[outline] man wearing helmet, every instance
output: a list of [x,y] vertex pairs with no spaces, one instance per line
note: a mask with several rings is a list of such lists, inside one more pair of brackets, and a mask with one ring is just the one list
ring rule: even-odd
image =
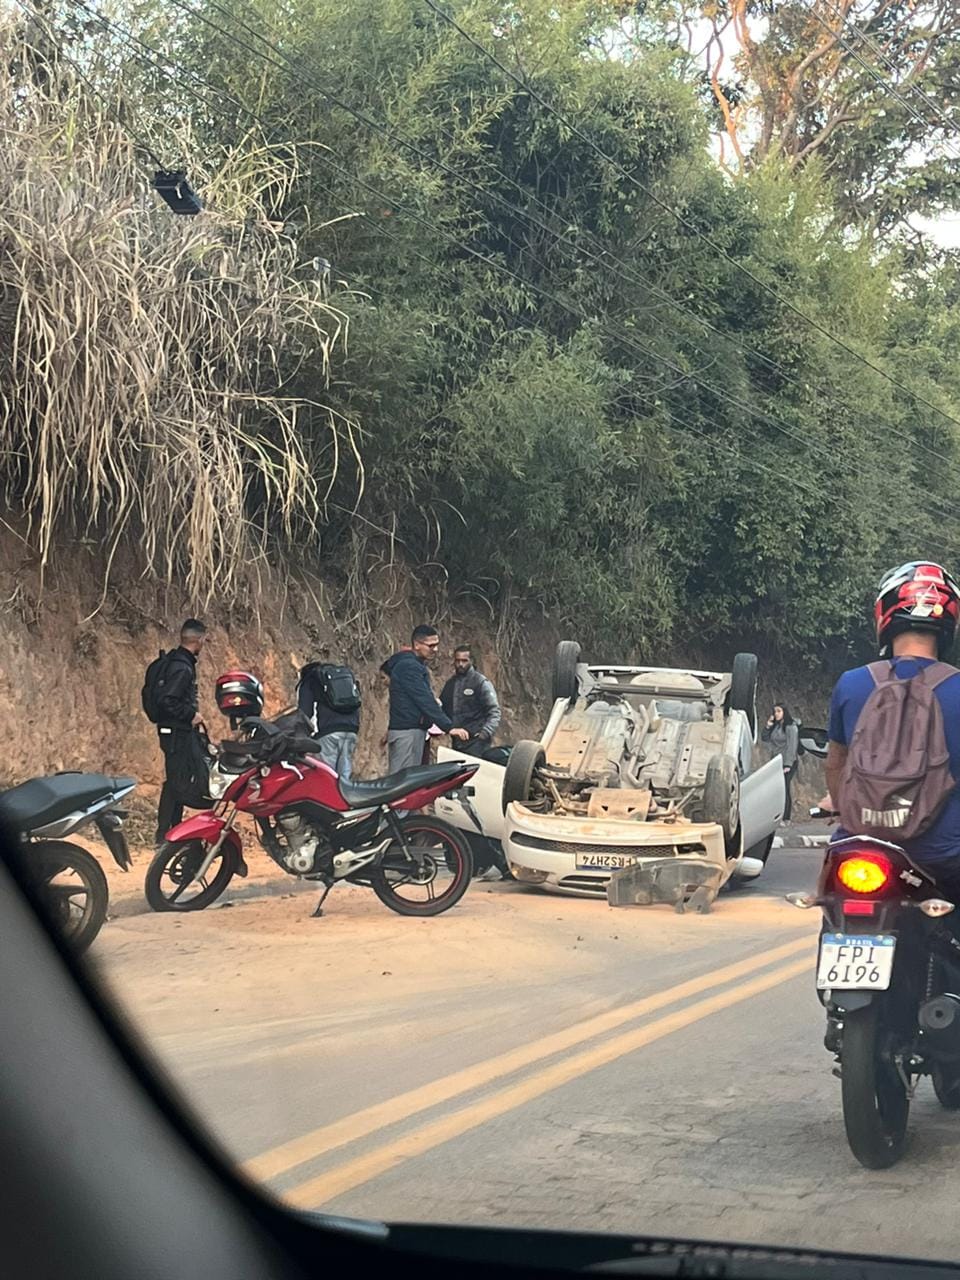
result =
[[[893,676],[900,680],[911,680],[927,667],[946,660],[952,650],[960,609],[960,587],[952,576],[936,563],[910,562],[886,574],[881,582],[875,606],[876,635],[881,659],[889,659]],[[877,683],[869,667],[863,666],[844,673],[836,684],[831,700],[826,777],[834,808],[840,808],[843,775],[856,724]],[[912,839],[901,842],[918,865],[930,871],[944,888],[948,883],[960,890],[960,787],[952,788],[930,825]],[[960,780],[960,671],[942,671],[932,692],[940,707],[950,772],[955,782]],[[837,831],[837,838],[853,833]]]

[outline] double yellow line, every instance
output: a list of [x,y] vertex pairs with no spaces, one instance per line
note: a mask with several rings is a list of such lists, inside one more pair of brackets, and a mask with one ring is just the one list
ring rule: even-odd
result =
[[[281,1145],[246,1163],[245,1172],[257,1181],[271,1181],[304,1164],[429,1109],[572,1048],[634,1020],[728,983],[737,985],[543,1067],[540,1071],[455,1111],[421,1125],[395,1139],[293,1186],[282,1197],[296,1207],[315,1208],[387,1171],[575,1079],[707,1017],[782,984],[809,969],[813,948],[810,934],[776,948],[697,977],[653,995],[603,1013],[355,1113]],[[760,974],[756,972],[802,953],[804,958]]]

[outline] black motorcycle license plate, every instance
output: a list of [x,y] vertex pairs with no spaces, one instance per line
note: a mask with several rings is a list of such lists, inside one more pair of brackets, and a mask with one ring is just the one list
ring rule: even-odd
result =
[[890,984],[897,939],[888,935],[849,935],[826,933],[821,937],[817,977],[817,989],[856,990],[887,990]]

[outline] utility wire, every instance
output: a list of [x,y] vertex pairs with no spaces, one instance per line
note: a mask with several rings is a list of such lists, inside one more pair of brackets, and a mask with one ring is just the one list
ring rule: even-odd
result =
[[[525,289],[530,289],[588,325],[595,324],[611,339],[635,350],[667,368],[681,381],[689,381],[726,403],[769,425],[801,445],[818,453],[834,466],[835,454],[763,411],[729,394],[722,389],[683,368],[632,336],[612,330],[559,297],[528,280],[502,263],[468,245],[451,233],[395,200],[384,192],[340,165],[327,152],[319,152],[319,158],[349,180],[367,190],[379,200],[390,204],[399,212],[435,232],[439,232],[460,249],[498,271],[507,274]],[[179,0],[173,0],[182,8],[255,56],[261,56],[245,42],[220,28]],[[176,67],[176,63],[135,37],[131,37],[144,49],[157,56],[150,63],[163,69],[158,58]],[[72,0],[76,4],[120,31],[124,30],[105,19],[82,0]],[[214,93],[226,100],[231,100],[217,88],[195,77]],[[261,123],[258,117],[240,104],[234,103],[247,115]],[[428,257],[417,253],[430,267],[435,265]],[[781,478],[791,483],[795,481],[781,474]],[[950,511],[955,518],[960,512]],[[671,419],[678,420],[665,409]]]
[[[433,232],[439,232],[457,247],[493,269],[508,276],[525,289],[530,289],[546,300],[573,315],[586,325],[594,324],[610,338],[659,363],[682,381],[689,381],[736,409],[772,426],[779,432],[820,455],[834,467],[837,458],[827,447],[809,440],[776,417],[726,392],[721,388],[677,364],[632,336],[611,329],[551,292],[535,284],[496,259],[468,245],[452,233],[388,196],[384,192],[340,166],[326,152],[319,152],[319,159],[369,191],[379,199],[385,200],[401,213],[425,226]],[[172,0],[175,5],[215,30],[220,35],[257,57],[290,70],[289,60],[265,38],[254,32],[255,37],[279,55],[280,63],[261,54],[246,41],[227,31],[182,0]],[[370,127],[376,127],[376,123],[329,93],[293,67],[302,82],[311,85],[328,98]],[[214,8],[226,12],[214,0],[210,0]],[[241,19],[237,19],[241,26],[251,30]]]
[[[853,11],[845,12],[829,0],[823,0],[836,15],[847,29],[864,43],[884,64],[893,76],[898,74],[898,69],[895,63],[865,29],[857,25],[851,16]],[[924,92],[917,82],[910,82],[904,87],[917,95],[928,109],[937,117],[948,130],[956,134],[960,131],[960,123],[951,119],[934,99]],[[814,13],[815,18],[820,22],[819,15]],[[928,125],[932,121],[924,120]]]
[[[426,153],[385,125],[353,107],[300,69],[297,64],[265,36],[215,0],[207,0],[208,4],[229,20],[234,21],[257,40],[272,56],[262,53],[235,34],[226,30],[204,14],[200,13],[184,0],[172,0],[181,10],[208,26],[219,35],[256,57],[291,74],[303,84],[308,85],[370,129],[385,136],[391,141],[405,146],[425,161],[458,178],[465,180],[485,197],[491,194],[478,184]],[[799,440],[795,430],[774,416],[738,400],[734,400],[712,384],[671,362],[645,345],[618,332],[616,338],[669,368],[673,374],[695,383],[755,418],[765,421],[788,437]],[[439,229],[456,244],[496,269],[505,272],[527,287],[536,289],[537,287],[494,259],[481,255],[442,229],[420,217],[420,221],[435,231]],[[906,434],[891,427],[890,433],[941,462],[951,466],[954,460],[947,455],[922,444]],[[562,236],[518,207],[495,195],[495,199],[517,215],[531,221],[548,233],[577,248],[576,242]],[[809,440],[808,447],[835,464],[835,456],[825,447]],[[541,295],[570,311],[569,304],[540,289]],[[800,385],[788,372],[777,366],[788,379]],[[398,205],[398,210],[412,217],[412,211]],[[321,160],[330,164],[330,156],[321,153]],[[572,311],[585,321],[589,319],[582,314]],[[432,8],[436,8],[432,0],[425,0]],[[953,508],[951,513],[955,519],[959,513]],[[522,247],[508,237],[517,249]],[[716,330],[723,337],[727,338],[720,330]]]
[[105,111],[151,160],[160,171],[167,168],[147,142],[140,137],[128,123],[120,118],[116,110],[92,82],[77,62],[64,49],[62,39],[58,42],[55,33],[46,17],[35,8],[26,4],[23,0],[15,0],[18,6],[28,18],[36,20],[45,30],[48,37],[57,48],[58,53],[70,66],[94,98],[100,102]]
[[[858,52],[856,48],[845,40],[843,36],[830,25],[815,9],[811,8],[810,13],[817,23],[828,33],[835,38],[840,45],[879,86],[905,109],[911,117],[926,129],[936,127],[930,119],[919,111],[910,101],[906,99],[895,84],[887,79]],[[840,18],[842,27],[846,30],[846,23],[842,11],[832,5],[828,5]],[[960,157],[950,152],[950,158],[960,162]],[[943,145],[946,150],[945,139]]]
[[611,157],[567,116],[560,112],[522,77],[508,67],[479,41],[468,32],[434,0],[424,0],[425,4],[438,16],[455,30],[491,63],[496,66],[586,145],[655,204],[701,240],[724,260],[772,297],[781,305],[848,354],[872,370],[900,391],[960,428],[960,420],[903,383],[893,375],[861,353],[795,304],[781,295],[746,266],[739,262],[714,240]]

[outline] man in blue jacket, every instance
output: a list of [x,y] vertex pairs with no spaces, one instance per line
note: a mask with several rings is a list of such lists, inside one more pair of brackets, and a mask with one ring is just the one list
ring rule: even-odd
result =
[[413,629],[410,649],[400,649],[380,667],[390,682],[390,713],[387,737],[389,773],[421,764],[427,730],[434,725],[455,739],[465,740],[470,736],[465,729],[455,728],[433,691],[428,674],[428,665],[437,659],[440,641],[436,627],[422,624]]

